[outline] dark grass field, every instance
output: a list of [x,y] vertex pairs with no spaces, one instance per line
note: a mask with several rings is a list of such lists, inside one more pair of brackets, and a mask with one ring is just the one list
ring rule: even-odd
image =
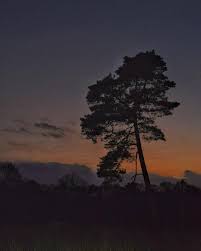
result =
[[17,188],[1,188],[0,193],[1,200],[0,205],[0,250],[112,250],[124,250],[167,251],[171,250],[182,251],[193,250],[197,251],[201,250],[201,193],[195,193],[157,192],[149,194],[141,192],[139,193],[131,193],[128,191],[119,191],[100,195],[92,196],[86,192],[70,192],[58,190],[49,190],[43,191],[37,187],[33,188],[22,186]]
[[78,226],[68,227],[62,224],[53,224],[49,225],[7,226],[1,229],[1,246],[0,250],[81,250],[137,250],[142,250],[146,251],[150,250],[176,250],[180,251],[191,250],[201,250],[200,232],[174,231],[151,231],[145,230],[133,231],[120,228],[102,228],[94,226],[94,228],[90,227],[86,227],[82,229]]

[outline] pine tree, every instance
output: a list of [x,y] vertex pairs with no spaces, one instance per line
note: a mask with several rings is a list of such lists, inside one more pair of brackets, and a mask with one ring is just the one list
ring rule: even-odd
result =
[[123,65],[116,70],[115,74],[110,74],[95,84],[90,86],[87,96],[87,100],[90,110],[90,114],[84,116],[81,120],[82,135],[96,143],[98,139],[104,142],[105,147],[108,151],[106,155],[101,159],[97,173],[99,176],[109,180],[121,180],[121,177],[125,170],[121,168],[122,162],[126,160],[132,161],[136,155],[138,153],[145,184],[147,190],[150,190],[150,181],[144,157],[141,140],[150,141],[165,140],[165,136],[161,129],[155,124],[156,118],[164,116],[171,115],[174,109],[179,106],[178,102],[169,101],[168,95],[167,91],[176,86],[175,82],[169,80],[165,73],[167,70],[166,64],[163,59],[153,51],[142,52],[133,57],[124,57]]

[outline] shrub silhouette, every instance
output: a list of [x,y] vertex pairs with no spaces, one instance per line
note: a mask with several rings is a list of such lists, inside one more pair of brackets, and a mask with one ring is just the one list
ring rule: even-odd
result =
[[15,165],[9,162],[5,162],[7,163],[1,163],[0,166],[0,181],[3,182],[17,182],[22,181],[22,179],[21,175],[18,170],[15,166]]
[[58,181],[58,186],[63,189],[74,190],[81,188],[84,188],[88,186],[88,183],[82,178],[76,174],[74,173],[70,173],[72,174],[67,174],[61,177]]

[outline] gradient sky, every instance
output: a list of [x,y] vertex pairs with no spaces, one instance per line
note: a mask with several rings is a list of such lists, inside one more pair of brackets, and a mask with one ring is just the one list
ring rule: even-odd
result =
[[[124,55],[132,56],[141,51],[155,49],[167,62],[169,78],[177,83],[177,88],[172,91],[171,97],[180,102],[181,106],[176,111],[173,116],[162,119],[159,122],[167,137],[167,143],[153,143],[144,145],[145,153],[149,170],[166,175],[181,175],[187,168],[201,173],[201,13],[201,1],[172,0],[167,1],[159,0],[150,1],[136,0],[129,1],[125,0],[95,1],[81,0],[49,1],[37,0],[0,0],[0,114],[1,118],[0,129],[0,160],[50,161],[68,163],[80,163],[95,167],[99,157],[105,153],[101,145],[95,145],[80,137],[79,118],[88,112],[85,98],[88,86],[113,71],[121,64]],[[48,128],[40,128],[33,124],[38,123],[50,124],[61,127],[66,137],[55,137],[49,134]]]

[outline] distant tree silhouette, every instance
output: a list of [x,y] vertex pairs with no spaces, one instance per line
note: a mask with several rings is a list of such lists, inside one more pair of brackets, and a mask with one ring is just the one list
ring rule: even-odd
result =
[[74,173],[70,173],[72,174],[67,174],[61,177],[58,182],[59,182],[59,187],[63,188],[64,189],[71,189],[69,190],[75,189],[81,187],[86,187],[88,185],[86,181],[76,174]]
[[15,166],[14,164],[7,162],[9,163],[1,163],[0,166],[0,181],[8,182],[12,182],[21,181],[22,178],[21,175],[18,170]]
[[160,191],[166,192],[170,192],[174,191],[175,187],[175,184],[174,184],[170,182],[164,181],[160,183]]
[[133,57],[124,57],[123,65],[117,70],[115,75],[110,74],[95,84],[90,86],[88,91],[87,100],[91,113],[81,118],[81,122],[82,134],[95,143],[99,139],[105,143],[105,147],[108,151],[106,156],[102,157],[98,167],[99,167],[97,172],[98,176],[114,180],[121,180],[121,175],[126,171],[121,169],[121,165],[124,160],[134,160],[136,152],[139,158],[146,188],[148,191],[150,188],[150,181],[145,161],[141,142],[141,138],[147,141],[158,140],[165,140],[165,134],[159,129],[155,123],[156,118],[164,116],[171,115],[174,108],[176,108],[180,103],[169,101],[167,94],[168,90],[175,87],[175,82],[169,80],[167,76],[164,74],[167,70],[166,64],[163,59],[153,51],[142,52]]
[[134,181],[127,183],[125,187],[125,188],[128,192],[131,191],[132,193],[135,192],[143,192],[144,190],[144,185],[136,182]]

